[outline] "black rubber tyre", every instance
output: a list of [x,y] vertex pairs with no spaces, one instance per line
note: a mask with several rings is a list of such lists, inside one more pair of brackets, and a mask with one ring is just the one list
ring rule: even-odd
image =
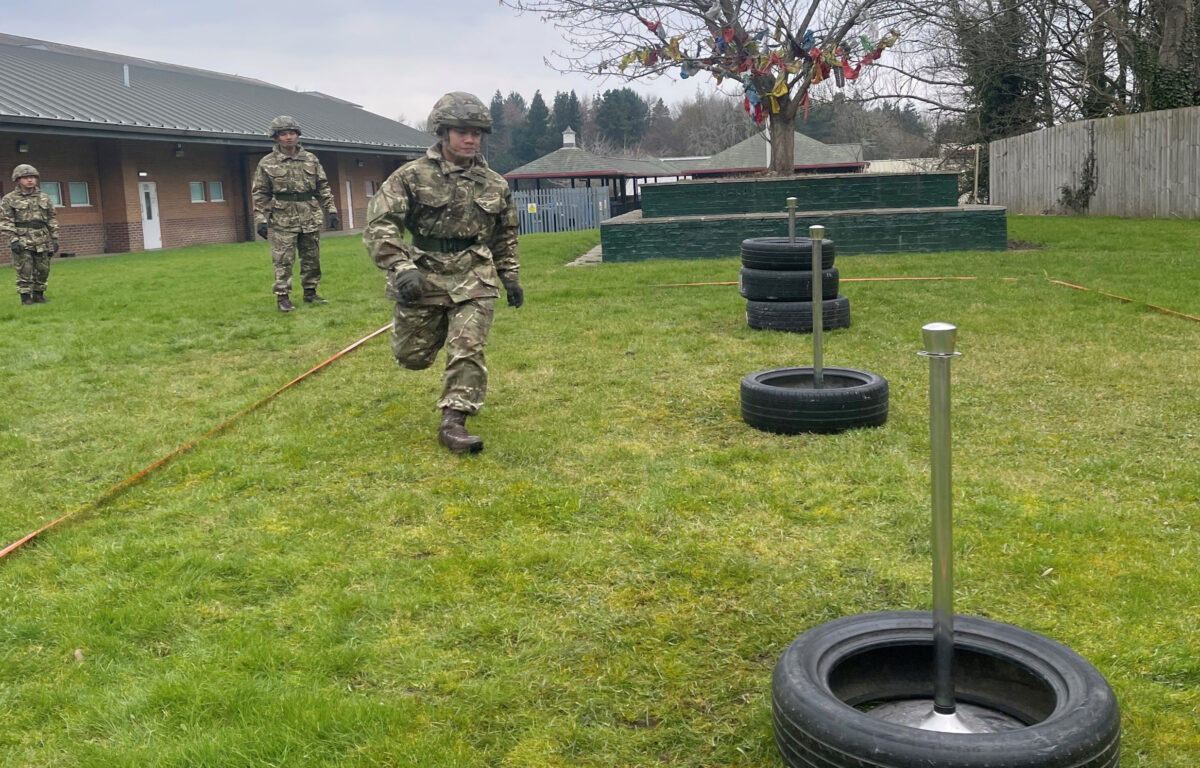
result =
[[[742,297],[753,300],[776,301],[812,301],[812,271],[778,271],[743,268],[739,272],[739,292]],[[821,289],[823,299],[834,299],[838,296],[839,280],[839,272],[837,268],[830,268],[821,271]]]
[[993,733],[942,733],[894,723],[869,714],[869,705],[890,701],[933,699],[932,613],[928,612],[888,612],[847,617],[823,624],[801,635],[786,650],[775,667],[771,692],[775,739],[787,765],[797,768],[1054,768],[1117,768],[1119,755],[1120,713],[1113,691],[1097,670],[1069,648],[1045,637],[1014,626],[976,617],[955,616],[955,702],[981,706],[1015,719],[1012,730]]
[[[742,264],[746,268],[772,270],[812,270],[812,239],[805,237],[797,237],[793,245],[787,237],[759,237],[742,240],[741,250]],[[822,269],[828,269],[834,265],[836,249],[832,240],[822,239]]]
[[812,367],[794,367],[759,371],[745,376],[741,382],[741,416],[748,425],[765,431],[784,434],[841,432],[848,429],[879,426],[885,424],[888,414],[889,389],[886,379],[874,373],[850,369],[822,367],[823,388],[815,390]]
[[[812,301],[768,301],[748,300],[746,306],[747,323],[751,328],[763,330],[774,330],[810,333],[813,329]],[[827,331],[851,327],[849,299],[841,294],[835,298],[822,301],[822,328]]]

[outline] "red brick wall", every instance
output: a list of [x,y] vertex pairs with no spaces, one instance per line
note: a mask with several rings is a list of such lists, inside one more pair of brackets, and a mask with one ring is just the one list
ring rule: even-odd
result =
[[[56,208],[56,215],[60,228],[60,248],[63,252],[80,253],[97,253],[103,250],[103,219],[100,207],[101,194],[97,162],[98,140],[34,134],[28,135],[0,133],[0,194],[6,194],[17,186],[11,180],[11,171],[17,164],[26,163],[33,165],[38,169],[42,181],[59,182],[64,206]],[[83,182],[88,184],[90,204],[86,206],[71,206],[69,182]],[[0,256],[6,264],[11,261],[11,254],[6,249],[0,249]],[[29,151],[20,154],[16,149],[18,140],[24,142]]]
[[[115,253],[126,252],[133,250],[142,250],[142,234],[141,221],[132,223],[120,222],[105,224],[106,251]],[[137,249],[131,246],[136,243]]]
[[[135,245],[139,251],[142,247],[140,223],[140,211],[135,184],[126,183],[129,177],[136,178],[136,169],[132,160],[126,156],[124,141],[104,140],[99,143],[97,165],[99,170],[101,194],[101,211],[104,224],[105,240],[103,247],[97,252],[126,252]],[[131,220],[137,227],[136,235],[130,234]]]
[[[132,177],[125,181],[135,189],[138,182],[155,182],[159,208],[162,247],[171,248],[202,243],[229,243],[244,240],[244,197],[238,166],[240,160],[238,151],[217,145],[159,142],[139,142],[127,141],[123,143],[123,153],[134,165]],[[190,182],[202,182],[205,186],[205,202],[192,202]],[[209,182],[221,182],[224,200],[210,201]],[[137,222],[141,220],[140,204],[133,194]],[[128,244],[134,250],[143,249],[142,241]]]
[[[61,182],[65,206],[57,209],[61,251],[83,255],[144,250],[138,182],[156,182],[163,248],[203,243],[232,243],[254,238],[249,192],[253,171],[263,150],[179,141],[98,139],[0,131],[0,194],[11,191],[10,171],[18,162],[37,166],[43,180]],[[368,180],[377,186],[404,161],[399,158],[362,153],[324,151],[317,153],[329,177],[344,229],[350,227],[349,207],[353,209],[353,227],[361,229],[365,223]],[[189,182],[205,182],[207,199],[208,182],[221,181],[225,200],[192,203]],[[91,205],[71,207],[68,182],[87,182]],[[17,141],[25,142],[28,152],[16,152]],[[0,263],[10,260],[6,250],[0,248]],[[350,185],[350,207],[347,206],[347,181]]]
[[[351,189],[351,202],[353,210],[353,227],[360,230],[365,226],[367,205],[369,201],[367,190],[367,181],[373,182],[375,190],[401,163],[398,159],[372,155],[356,155],[352,153],[338,153],[327,162],[336,162],[339,183],[335,189],[335,197],[342,215],[342,229],[350,228],[351,220],[347,213],[346,196],[346,183],[349,182]],[[330,165],[322,158],[323,164],[333,180]]]

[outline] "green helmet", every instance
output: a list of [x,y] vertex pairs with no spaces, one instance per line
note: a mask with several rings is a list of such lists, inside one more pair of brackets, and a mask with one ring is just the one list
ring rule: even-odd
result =
[[34,166],[27,164],[20,164],[13,169],[12,176],[12,180],[15,182],[21,178],[29,176],[40,177],[38,170]]
[[492,127],[492,118],[489,109],[474,95],[464,92],[450,92],[441,97],[433,107],[427,122],[427,130],[437,134],[445,127],[478,128],[490,134]]
[[272,120],[269,127],[268,133],[273,140],[279,132],[285,130],[293,130],[298,134],[302,134],[301,128],[293,117],[285,115],[280,115]]

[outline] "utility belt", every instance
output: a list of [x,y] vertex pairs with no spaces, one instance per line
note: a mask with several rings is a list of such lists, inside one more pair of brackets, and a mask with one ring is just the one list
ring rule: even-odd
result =
[[456,253],[464,250],[477,243],[477,238],[444,238],[430,237],[413,233],[413,245],[425,251],[445,253]]
[[295,202],[304,202],[313,200],[315,196],[313,192],[286,193],[275,193],[272,197],[276,200]]
[[19,228],[29,229],[42,228],[47,228],[48,226],[47,222],[37,221],[29,221],[25,222],[14,222],[14,225]]

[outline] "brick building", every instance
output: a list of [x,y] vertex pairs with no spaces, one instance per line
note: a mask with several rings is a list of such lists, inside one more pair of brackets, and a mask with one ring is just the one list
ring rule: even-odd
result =
[[[420,155],[435,140],[430,135],[362,109],[357,105],[316,92],[297,92],[252,79],[0,34],[0,195],[14,189],[10,169],[22,162],[38,167],[44,191],[56,202],[63,253],[93,254],[252,240],[255,236],[249,191],[255,165],[273,146],[265,132],[271,119],[283,113],[294,116],[303,128],[302,145],[319,157],[329,178],[344,228],[362,227],[368,198],[396,167]],[[8,249],[0,249],[0,259],[9,259]]]

